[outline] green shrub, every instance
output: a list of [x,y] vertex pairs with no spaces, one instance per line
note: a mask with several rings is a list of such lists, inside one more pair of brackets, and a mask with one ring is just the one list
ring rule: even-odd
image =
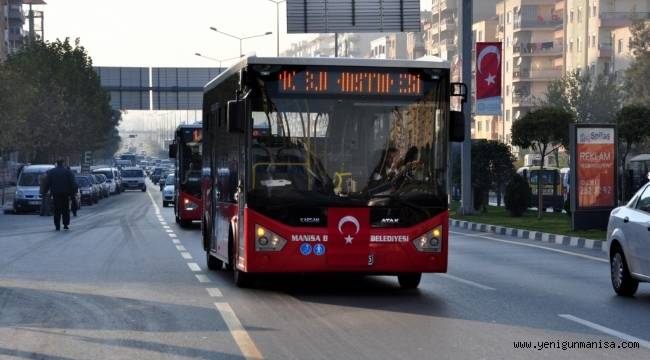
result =
[[528,183],[525,178],[515,173],[511,179],[511,180],[506,187],[504,200],[506,209],[507,209],[511,216],[516,217],[522,216],[529,206],[532,194]]

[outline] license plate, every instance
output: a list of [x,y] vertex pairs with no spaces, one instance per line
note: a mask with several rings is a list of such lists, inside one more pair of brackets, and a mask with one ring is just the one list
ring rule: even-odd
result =
[[29,201],[28,204],[31,205],[40,205],[40,201]]

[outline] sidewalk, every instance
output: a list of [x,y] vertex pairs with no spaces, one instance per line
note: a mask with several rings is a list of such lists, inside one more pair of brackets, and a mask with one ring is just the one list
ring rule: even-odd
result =
[[492,233],[509,236],[516,238],[543,242],[561,245],[569,247],[607,251],[606,245],[606,241],[589,239],[580,237],[574,237],[563,235],[553,234],[537,231],[519,229],[462,220],[450,219],[449,224],[451,229],[452,227],[467,229],[473,231]]

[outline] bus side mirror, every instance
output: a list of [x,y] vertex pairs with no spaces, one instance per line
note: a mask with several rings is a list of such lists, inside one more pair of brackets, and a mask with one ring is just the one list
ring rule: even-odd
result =
[[227,117],[228,131],[232,133],[240,132],[239,133],[244,132],[245,128],[245,117],[246,111],[245,107],[246,101],[244,100],[234,100],[228,101],[227,108]]
[[169,150],[168,157],[171,158],[176,158],[177,146],[177,144],[175,143],[173,143],[169,145]]
[[449,133],[449,137],[451,142],[463,142],[465,139],[465,130],[464,117],[462,112],[456,111],[450,111]]

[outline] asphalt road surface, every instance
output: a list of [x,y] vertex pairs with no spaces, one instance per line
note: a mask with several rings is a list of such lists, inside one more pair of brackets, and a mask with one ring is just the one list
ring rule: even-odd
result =
[[[32,359],[55,360],[84,359],[539,359],[650,359],[650,284],[642,284],[636,297],[627,299],[615,296],[609,282],[608,265],[601,252],[573,250],[478,233],[452,232],[449,275],[426,274],[418,291],[402,291],[393,277],[309,276],[275,276],[259,278],[254,289],[236,289],[230,272],[210,272],[206,268],[199,227],[185,230],[174,224],[172,208],[163,208],[158,188],[150,184],[148,192],[127,192],[82,209],[68,232],[54,232],[51,219],[32,215],[0,214],[0,359]],[[583,345],[597,348],[583,349],[568,348]],[[618,348],[636,343],[637,349]],[[520,343],[536,348],[515,348]]]

